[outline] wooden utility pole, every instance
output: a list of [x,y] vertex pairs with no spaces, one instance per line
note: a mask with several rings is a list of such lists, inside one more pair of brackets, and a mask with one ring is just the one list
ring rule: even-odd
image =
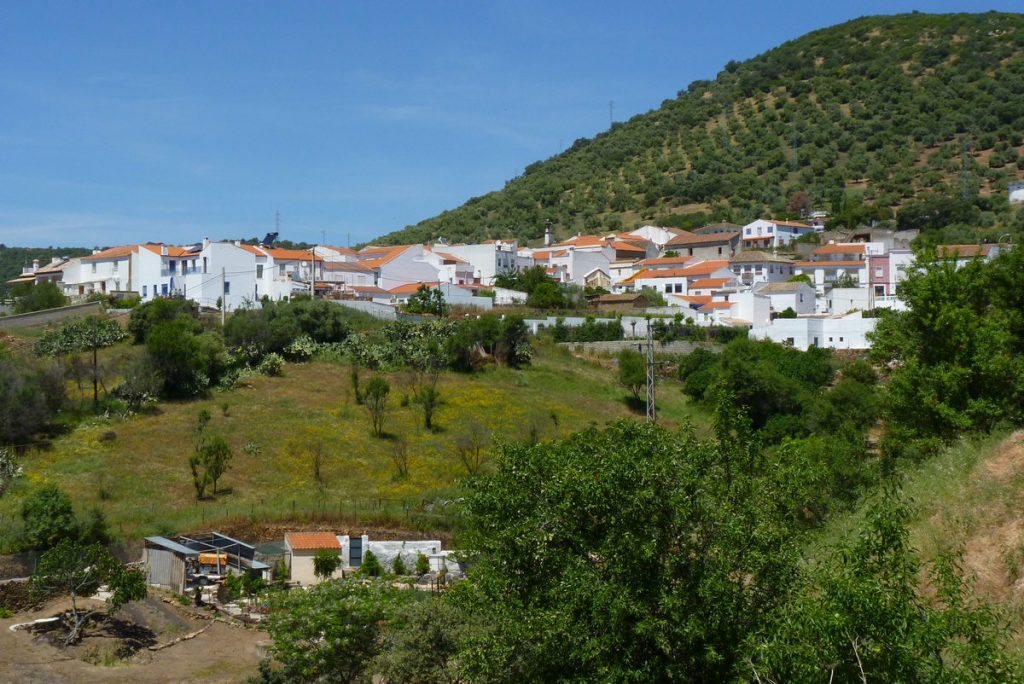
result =
[[649,317],[647,321],[646,380],[646,415],[648,422],[656,422],[656,368],[654,356],[654,352],[653,329]]

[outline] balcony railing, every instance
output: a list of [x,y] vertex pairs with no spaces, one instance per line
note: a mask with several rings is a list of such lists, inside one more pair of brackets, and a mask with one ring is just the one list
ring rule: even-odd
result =
[[162,268],[160,272],[161,277],[179,276],[202,273],[200,267],[184,267],[179,269],[172,269]]

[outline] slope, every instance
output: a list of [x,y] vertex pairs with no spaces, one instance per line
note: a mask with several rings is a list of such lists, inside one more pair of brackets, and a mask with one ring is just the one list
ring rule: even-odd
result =
[[[910,202],[937,197],[967,199],[937,221],[999,226],[1013,221],[1005,202],[1006,186],[1023,175],[1024,111],[1017,103],[1024,92],[1024,15],[989,12],[985,14],[909,15],[863,18],[808,34],[743,63],[729,62],[714,81],[695,81],[655,111],[636,116],[591,139],[580,139],[560,155],[532,164],[501,189],[382,238],[381,243],[422,242],[440,237],[468,241],[503,236],[536,239],[549,219],[559,235],[617,229],[645,221],[688,227],[709,219],[743,222],[765,214],[792,214],[809,206],[831,209],[840,221],[891,220]],[[929,215],[928,207],[907,216]]]

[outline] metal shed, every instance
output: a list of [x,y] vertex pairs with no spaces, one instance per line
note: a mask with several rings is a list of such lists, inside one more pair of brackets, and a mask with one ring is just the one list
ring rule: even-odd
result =
[[147,581],[151,584],[165,587],[178,593],[184,593],[186,582],[186,568],[188,564],[188,559],[198,558],[199,552],[174,541],[158,536],[145,538],[143,553],[143,562],[147,569]]

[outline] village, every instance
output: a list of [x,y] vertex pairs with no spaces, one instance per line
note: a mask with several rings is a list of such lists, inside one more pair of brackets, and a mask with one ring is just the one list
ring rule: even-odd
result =
[[[917,257],[910,245],[919,232],[867,227],[851,231],[825,231],[826,212],[814,212],[809,222],[760,219],[743,226],[719,223],[691,230],[644,225],[632,231],[600,235],[578,235],[556,242],[549,223],[542,244],[527,247],[514,240],[489,240],[479,244],[449,244],[442,238],[431,244],[368,246],[358,250],[320,244],[309,250],[275,248],[277,233],[269,233],[260,244],[208,240],[185,247],[150,242],[95,250],[91,255],[28,265],[9,285],[55,282],[73,303],[94,296],[137,297],[143,302],[162,297],[183,297],[208,310],[227,313],[301,295],[316,296],[390,320],[421,287],[440,290],[447,304],[485,311],[527,303],[526,293],[498,285],[501,276],[540,266],[554,284],[577,287],[588,293],[587,306],[597,312],[615,312],[621,317],[625,337],[647,334],[643,319],[669,316],[696,326],[727,326],[746,329],[752,339],[766,339],[804,349],[815,346],[843,349],[867,349],[877,309],[902,309],[898,287]],[[975,258],[990,260],[1010,246],[1004,243],[939,245],[934,258],[951,258],[959,265]],[[550,320],[529,320],[533,331]],[[566,318],[565,325],[581,324],[583,318]],[[652,306],[648,294],[655,294],[658,306]]]

